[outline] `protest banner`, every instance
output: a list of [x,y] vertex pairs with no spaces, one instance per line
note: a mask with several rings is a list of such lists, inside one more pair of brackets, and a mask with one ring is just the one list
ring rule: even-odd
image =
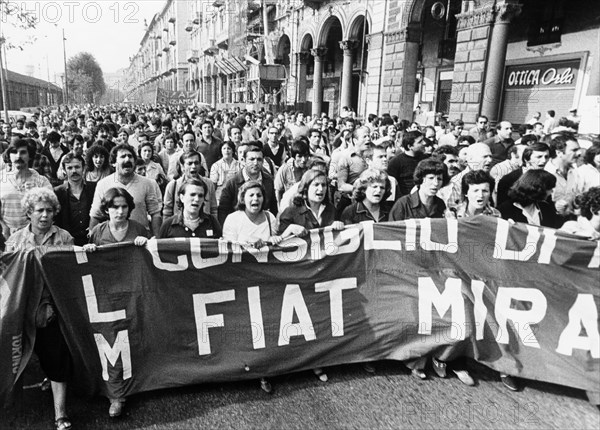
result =
[[487,217],[477,217],[466,221],[425,219],[383,224],[363,223],[335,233],[329,229],[313,231],[306,238],[291,238],[276,247],[257,250],[222,241],[193,239],[150,240],[146,247],[125,246],[104,248],[90,255],[72,250],[46,252],[42,259],[43,269],[61,318],[75,366],[74,380],[89,393],[117,398],[148,390],[202,383],[256,378],[339,364],[383,359],[404,360],[432,354],[446,361],[464,355],[504,373],[597,392],[600,385],[600,337],[598,328],[600,247],[598,243],[559,235],[556,231]]
[[168,89],[157,88],[156,93],[156,104],[163,104],[184,103],[188,104],[197,101],[198,97],[198,91],[187,91],[183,90],[179,91],[167,90]]
[[41,298],[43,284],[35,251],[29,251],[0,255],[0,405],[8,401],[18,379],[22,373],[32,353],[35,337],[35,313]]

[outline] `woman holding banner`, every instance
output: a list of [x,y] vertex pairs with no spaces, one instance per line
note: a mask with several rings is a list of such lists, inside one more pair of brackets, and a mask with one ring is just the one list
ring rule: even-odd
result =
[[345,225],[354,224],[365,221],[382,222],[387,221],[389,214],[389,208],[387,209],[381,203],[386,201],[390,194],[391,188],[390,182],[386,173],[375,169],[366,169],[354,183],[353,198],[353,203],[345,209],[342,214],[342,220]]
[[[283,235],[277,235],[278,227],[277,220],[274,215],[266,209],[265,194],[265,190],[262,184],[257,181],[248,181],[240,186],[238,193],[237,211],[227,216],[223,226],[223,239],[231,242],[235,242],[256,248],[261,248],[269,244],[278,244],[283,240],[284,236],[289,236],[293,235],[289,226],[285,231]],[[272,385],[264,378],[260,378],[261,388],[268,393],[272,393]]]
[[[60,430],[66,430],[71,428],[71,423],[66,411],[67,380],[71,372],[71,356],[65,340],[60,329],[55,306],[48,290],[45,286],[36,313],[36,336],[34,349],[39,359],[41,367],[49,379],[54,401],[55,419],[55,429]],[[26,193],[21,201],[22,207],[30,221],[28,225],[12,234],[6,243],[7,251],[23,251],[43,246],[73,245],[73,238],[69,233],[53,224],[54,218],[60,210],[60,205],[56,196],[52,191],[42,188],[32,188]]]
[[[390,213],[389,221],[398,221],[408,219],[431,218],[442,218],[446,209],[444,202],[437,195],[438,191],[449,182],[446,164],[436,159],[429,158],[419,162],[414,173],[414,180],[417,190],[411,194],[401,197],[394,205]],[[424,370],[427,362],[427,356],[410,360],[404,363],[411,369],[412,375],[420,379],[427,379],[427,375]],[[446,377],[446,364],[434,359],[434,368],[440,377]],[[466,371],[456,374],[466,385],[475,385]],[[465,375],[465,380],[461,377]]]
[[[85,252],[95,252],[98,245],[103,245],[133,241],[136,246],[143,246],[146,244],[149,234],[145,227],[129,218],[135,207],[134,199],[129,192],[122,188],[115,187],[108,190],[102,199],[101,208],[102,212],[108,215],[109,220],[95,226],[90,233],[90,243],[83,246]],[[109,416],[113,418],[121,416],[126,398],[123,396],[116,398],[110,398]],[[123,389],[119,384],[113,388],[113,392],[118,392]]]
[[[328,196],[328,180],[325,172],[318,170],[309,170],[303,174],[298,187],[298,192],[293,200],[293,204],[285,209],[280,215],[279,233],[285,237],[289,234],[297,236],[303,236],[307,234],[308,230],[329,227],[335,230],[344,230],[344,225],[341,221],[335,220],[336,209],[330,202]],[[328,377],[322,368],[316,368],[312,370],[318,378],[323,382],[328,382]]]

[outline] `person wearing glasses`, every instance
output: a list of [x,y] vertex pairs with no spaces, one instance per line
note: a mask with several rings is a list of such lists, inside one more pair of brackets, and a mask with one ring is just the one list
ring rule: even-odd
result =
[[487,117],[483,115],[480,115],[477,120],[476,126],[469,130],[469,135],[473,137],[476,142],[484,142],[487,138],[488,124],[489,122]]

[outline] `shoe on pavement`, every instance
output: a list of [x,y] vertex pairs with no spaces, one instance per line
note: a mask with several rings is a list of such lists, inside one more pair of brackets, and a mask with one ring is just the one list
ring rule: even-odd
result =
[[517,391],[519,390],[519,386],[516,380],[516,379],[511,376],[505,374],[501,374],[500,377],[501,381],[504,385],[507,388],[512,391]]
[[413,376],[421,380],[426,380],[427,378],[427,374],[421,369],[412,369],[412,372],[411,372]]
[[363,368],[367,373],[374,374],[376,371],[375,367],[370,363],[363,363],[362,366]]
[[468,371],[464,370],[453,370],[453,371],[461,382],[466,385],[468,386],[472,386],[476,385],[474,380],[470,375]]
[[269,394],[272,392],[272,387],[270,383],[264,378],[261,378],[260,382],[260,386],[262,390]]
[[110,399],[109,415],[112,419],[118,417],[122,414],[124,406],[124,400],[122,399]]
[[437,360],[436,358],[432,358],[433,368],[438,377],[442,378],[446,378],[447,374],[447,370],[446,368],[447,366],[445,362]]
[[313,369],[314,374],[316,375],[319,380],[323,382],[327,382],[328,381],[328,377],[326,373],[324,372],[322,368],[317,368]]

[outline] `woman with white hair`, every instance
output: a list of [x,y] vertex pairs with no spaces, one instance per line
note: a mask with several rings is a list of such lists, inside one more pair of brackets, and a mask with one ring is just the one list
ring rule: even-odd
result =
[[[34,350],[39,358],[41,367],[49,379],[53,395],[55,414],[55,429],[64,430],[71,428],[71,423],[66,412],[66,402],[67,380],[71,371],[71,357],[65,340],[59,327],[55,306],[47,288],[44,287],[41,300],[36,313],[36,325],[37,329]],[[23,251],[33,249],[39,246],[48,246],[73,245],[73,238],[69,233],[53,224],[54,218],[60,210],[60,204],[55,194],[50,190],[43,188],[32,188],[24,196],[21,202],[23,208],[30,222],[26,226],[12,234],[7,241],[7,251]]]

